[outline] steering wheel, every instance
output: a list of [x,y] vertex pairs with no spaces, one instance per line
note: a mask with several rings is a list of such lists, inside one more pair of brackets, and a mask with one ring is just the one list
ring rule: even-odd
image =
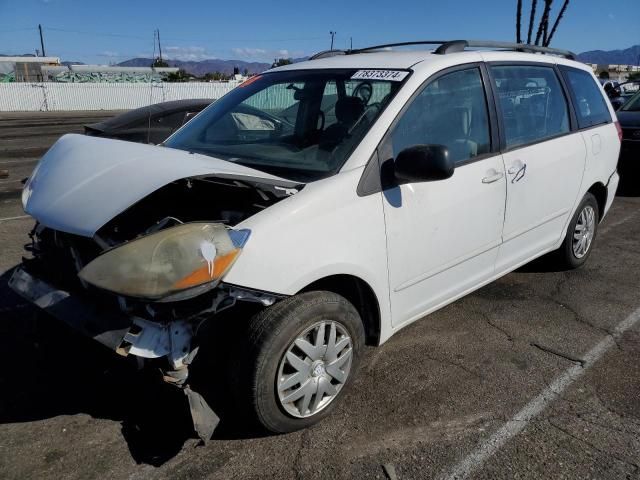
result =
[[355,88],[353,92],[353,96],[359,97],[363,102],[366,106],[370,100],[372,96],[373,90],[372,84],[367,81],[361,83]]
[[374,112],[374,116],[378,114],[381,110],[382,106],[381,102],[376,102],[366,106],[366,112],[370,112],[368,111]]

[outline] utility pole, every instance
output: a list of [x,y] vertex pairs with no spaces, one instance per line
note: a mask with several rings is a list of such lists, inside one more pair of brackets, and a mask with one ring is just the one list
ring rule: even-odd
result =
[[350,50],[353,50],[353,40],[351,36],[350,39]]
[[42,29],[41,25],[39,24],[38,26],[40,38],[42,53],[42,57],[46,56],[44,44]]
[[162,53],[160,40],[160,36],[159,29],[157,29],[158,46],[159,50],[159,54],[160,62],[162,62]]
[[334,42],[334,38],[336,34],[336,32],[334,31],[330,31],[331,39],[331,45],[330,50],[333,50]]

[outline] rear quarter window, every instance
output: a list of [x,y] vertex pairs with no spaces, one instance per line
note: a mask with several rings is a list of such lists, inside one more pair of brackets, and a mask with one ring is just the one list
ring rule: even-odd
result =
[[517,65],[497,65],[491,67],[499,108],[502,114],[506,147],[513,148],[549,139],[570,132],[568,104],[558,77],[554,69],[549,66]]
[[601,89],[592,75],[585,71],[563,66],[561,69],[569,85],[576,113],[579,128],[588,128],[597,125],[611,122],[611,116]]

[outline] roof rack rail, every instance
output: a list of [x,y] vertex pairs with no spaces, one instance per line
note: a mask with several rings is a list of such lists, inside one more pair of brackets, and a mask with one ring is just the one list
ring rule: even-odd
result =
[[418,41],[414,41],[384,44],[350,50],[329,50],[320,52],[309,58],[311,60],[339,55],[346,55],[367,52],[395,47],[419,45],[439,45],[434,51],[435,54],[446,54],[459,52],[463,51],[467,48],[481,48],[479,47],[507,50],[558,55],[572,60],[576,60],[576,55],[571,51],[528,44],[485,40],[422,40]]
[[424,45],[441,45],[449,42],[446,40],[422,40],[418,41],[413,41],[396,43],[384,44],[366,47],[363,48],[350,50],[349,53],[361,53],[373,50],[378,50],[401,46]]
[[521,43],[483,40],[456,40],[443,43],[435,52],[439,54],[453,53],[457,51],[461,51],[468,47],[472,48],[477,47],[491,48],[509,50],[528,52],[550,54],[561,56],[572,60],[576,60],[576,54],[568,50],[559,49],[528,44]]
[[326,58],[341,55],[345,55],[351,51],[339,50],[333,49],[335,50],[327,50],[319,52],[309,57],[309,60],[314,60],[322,58]]

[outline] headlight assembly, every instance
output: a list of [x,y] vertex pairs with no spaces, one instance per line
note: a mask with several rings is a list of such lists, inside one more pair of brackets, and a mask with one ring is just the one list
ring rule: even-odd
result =
[[250,230],[232,230],[221,224],[201,223],[188,223],[157,232],[122,245],[104,253],[85,266],[79,273],[80,278],[90,284],[122,295],[159,300],[175,294],[198,287],[205,289],[215,287],[234,262],[240,253],[250,234]]

